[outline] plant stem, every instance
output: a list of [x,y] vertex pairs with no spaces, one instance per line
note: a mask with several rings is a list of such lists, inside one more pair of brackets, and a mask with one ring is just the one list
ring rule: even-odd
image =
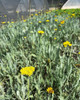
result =
[[29,95],[30,95],[29,90],[29,77],[28,80],[28,100],[30,100]]

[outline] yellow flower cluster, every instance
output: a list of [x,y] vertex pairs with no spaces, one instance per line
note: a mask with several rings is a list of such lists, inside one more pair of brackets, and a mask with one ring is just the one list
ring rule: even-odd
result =
[[56,23],[58,20],[59,19],[55,19]]
[[7,22],[2,22],[0,23],[5,24]]
[[64,20],[59,23],[64,24],[65,21]]
[[28,37],[25,36],[24,38],[26,39]]
[[24,19],[23,22],[26,22],[28,20]]
[[38,31],[39,34],[44,34],[44,31]]
[[13,23],[15,22],[10,22]]
[[33,16],[33,14],[30,15]]
[[56,15],[53,17],[58,17]]
[[72,14],[72,16],[75,16],[75,14]]
[[48,63],[50,63],[50,59],[48,57]]
[[68,41],[67,41],[63,43],[64,47],[71,46],[73,45]]
[[42,12],[37,12],[40,14]]
[[34,14],[37,16],[38,16],[38,14]]
[[54,39],[56,40],[56,36]]
[[56,28],[53,30],[57,31],[59,29]]
[[52,11],[47,11],[46,14],[48,14]]
[[16,13],[19,13],[19,11],[16,11]]
[[31,76],[35,70],[35,67],[31,66],[27,67],[25,67],[20,70],[20,71],[22,75],[26,75]]
[[42,21],[39,21],[39,23],[42,23]]
[[52,87],[48,87],[47,92],[50,93],[54,94],[54,91]]
[[6,23],[11,23],[9,21]]
[[77,53],[80,54],[80,52]]
[[7,17],[7,15],[4,15],[4,17]]
[[46,22],[49,22],[51,20],[46,20]]
[[30,24],[33,24],[31,21]]

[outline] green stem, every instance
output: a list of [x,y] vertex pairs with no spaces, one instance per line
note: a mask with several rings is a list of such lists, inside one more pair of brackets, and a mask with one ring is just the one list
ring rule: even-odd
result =
[[29,77],[28,80],[28,100],[30,100],[29,95],[30,97],[29,88]]
[[54,94],[52,94],[52,100],[54,99]]

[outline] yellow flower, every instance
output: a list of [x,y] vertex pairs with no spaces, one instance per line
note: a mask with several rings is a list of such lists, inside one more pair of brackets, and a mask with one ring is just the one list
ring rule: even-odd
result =
[[71,46],[73,45],[68,41],[65,42],[63,42],[64,47]]
[[56,15],[53,17],[58,17]]
[[42,12],[37,12],[40,14]]
[[26,22],[26,18],[25,20],[22,21],[25,22]]
[[9,21],[6,23],[11,23]]
[[42,21],[39,21],[39,23],[42,23]]
[[54,91],[52,87],[48,87],[47,92],[50,93],[54,94]]
[[38,16],[38,14],[34,14],[37,16]]
[[7,22],[2,22],[0,23],[5,24]]
[[33,24],[31,21],[30,24]]
[[48,14],[50,12],[45,12]]
[[16,11],[16,13],[19,13],[19,11]]
[[69,46],[72,46],[72,44],[69,44]]
[[57,28],[53,29],[56,31],[57,31]]
[[10,22],[13,23],[15,22]]
[[68,19],[67,17],[66,19]]
[[44,34],[44,31],[38,31],[39,34]]
[[80,54],[80,52],[77,53]]
[[13,26],[8,26],[11,28]]
[[49,22],[51,20],[46,20],[46,22]]
[[64,24],[65,21],[64,20],[59,23]]
[[22,75],[26,75],[31,76],[35,70],[35,67],[31,66],[27,67],[25,67],[20,70],[20,71]]
[[50,59],[48,57],[48,63],[50,63]]
[[33,14],[30,15],[33,16]]
[[75,14],[72,14],[72,16],[75,16]]
[[7,17],[7,15],[4,15],[4,17]]
[[58,20],[59,19],[55,19],[56,23]]
[[61,26],[61,24],[57,25],[60,26]]
[[54,39],[56,40],[56,36]]
[[28,37],[25,36],[24,38],[26,39]]

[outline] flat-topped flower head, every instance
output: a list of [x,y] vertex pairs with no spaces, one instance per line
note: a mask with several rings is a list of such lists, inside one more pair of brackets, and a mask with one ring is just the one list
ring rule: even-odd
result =
[[20,71],[22,75],[26,75],[31,76],[35,70],[35,67],[31,66],[27,67],[23,67]]
[[46,22],[49,22],[51,20],[46,20]]
[[55,19],[56,23],[58,20],[59,19]]
[[42,23],[42,21],[37,22],[40,23]]
[[58,17],[56,15],[53,17]]
[[65,21],[64,20],[59,23],[64,24]]
[[75,14],[72,14],[72,16],[75,16]]
[[38,14],[34,14],[37,16],[38,16]]
[[25,39],[28,37],[24,36]]
[[5,24],[7,22],[2,22],[0,23]]
[[4,15],[4,17],[7,17],[7,15]]
[[26,22],[28,20],[24,19],[23,22]]
[[77,53],[80,54],[80,52]]
[[38,31],[39,34],[44,34],[44,31]]
[[53,30],[57,31],[59,29],[56,28]]
[[54,91],[52,87],[48,87],[47,90],[48,93],[50,93],[54,94]]
[[30,15],[33,16],[33,14]]
[[13,21],[10,23],[15,23]]
[[53,39],[56,40],[56,37]]
[[63,41],[63,46],[66,47],[68,46],[72,46],[72,44],[68,41],[64,42]]
[[16,11],[16,13],[19,13],[19,11]]
[[42,12],[37,12],[40,14]]

